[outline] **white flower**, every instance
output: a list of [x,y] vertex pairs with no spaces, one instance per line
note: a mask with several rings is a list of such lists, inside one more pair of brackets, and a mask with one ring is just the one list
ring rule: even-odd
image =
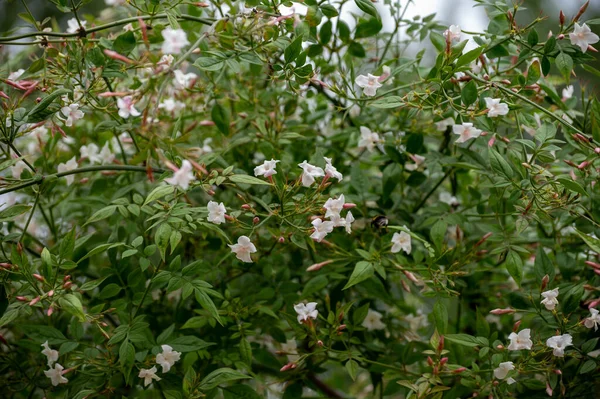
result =
[[544,304],[547,310],[554,310],[558,302],[557,298],[559,294],[559,290],[560,289],[556,288],[555,289],[546,291],[541,293],[541,294],[544,298],[541,302],[541,304]]
[[[61,163],[57,166],[57,170],[59,174],[60,173],[71,171],[77,169],[78,166],[75,155],[68,162],[64,163]],[[65,176],[65,178],[67,185],[71,185],[73,183],[75,176],[72,174]]]
[[66,118],[65,123],[66,126],[71,127],[73,123],[80,119],[84,117],[83,111],[79,110],[79,104],[75,103],[70,104],[70,105],[62,107],[60,111],[64,118]]
[[255,246],[250,240],[247,236],[239,236],[237,243],[233,245],[229,244],[227,245],[231,248],[232,252],[236,254],[236,258],[244,262],[248,263],[252,263],[252,260],[250,254],[258,251]]
[[269,161],[265,160],[262,165],[260,165],[254,168],[254,172],[255,176],[263,176],[268,178],[269,177],[273,175],[277,174],[276,168],[276,164],[281,161],[272,159]]
[[355,82],[359,87],[363,88],[363,92],[365,96],[375,96],[378,88],[383,87],[379,80],[380,76],[376,76],[371,74],[366,75],[368,76],[360,75],[356,77]]
[[139,378],[143,378],[144,380],[144,386],[149,386],[152,382],[152,380],[160,381],[162,379],[156,375],[157,370],[156,366],[154,366],[150,369],[140,369],[140,371],[138,375]]
[[439,196],[439,200],[451,206],[456,206],[459,204],[458,199],[454,196],[453,196],[448,192],[441,192]]
[[361,325],[370,331],[376,330],[380,330],[385,329],[386,325],[381,321],[383,315],[375,310],[369,309],[367,315],[363,321]]
[[351,225],[355,220],[351,212],[349,211],[346,215],[344,222],[344,226],[347,233],[350,234],[351,234],[352,230],[351,229]]
[[[378,80],[381,82],[385,82],[390,76],[391,74],[391,69],[388,65],[384,65],[382,68],[382,74],[379,78]],[[392,83],[393,79],[392,77],[387,83]]]
[[301,163],[297,165],[302,168],[303,172],[301,177],[303,186],[306,187],[310,187],[315,181],[315,177],[321,177],[325,175],[325,173],[322,168],[310,164],[305,160]]
[[598,326],[600,323],[600,317],[599,312],[596,308],[591,308],[590,310],[591,316],[585,319],[584,321],[584,325],[588,328],[592,329],[593,327],[596,332],[598,330]]
[[574,92],[574,88],[573,85],[569,85],[562,89],[562,100],[564,101],[569,99],[572,98]]
[[505,379],[510,371],[515,369],[513,362],[509,361],[508,362],[504,362],[500,363],[498,368],[494,369],[494,377],[497,379]]
[[530,337],[530,329],[522,329],[518,334],[513,332],[508,337],[511,342],[508,347],[508,350],[519,350],[524,349],[531,350],[533,343]]
[[222,223],[225,223],[225,219],[226,209],[223,203],[218,203],[214,201],[210,201],[207,205],[208,215],[207,219],[208,221],[218,225]]
[[175,70],[174,73],[175,77],[174,78],[174,85],[176,89],[184,89],[192,87],[194,82],[197,78],[197,74],[191,72],[186,74],[180,70]]
[[436,129],[438,131],[442,131],[442,132],[446,130],[448,126],[453,126],[455,122],[453,118],[452,117],[448,117],[448,118],[442,120],[435,123]]
[[183,102],[176,100],[173,98],[168,98],[161,102],[158,107],[160,109],[164,109],[168,112],[169,112],[179,111],[185,108],[185,104]]
[[329,198],[322,207],[327,210],[325,216],[326,218],[330,217],[335,216],[339,217],[345,203],[345,199],[342,193],[338,199]]
[[517,382],[516,381],[514,378],[510,377],[506,380],[507,385],[508,384],[511,385]]
[[589,45],[596,43],[600,40],[599,36],[592,32],[588,25],[584,23],[581,27],[578,23],[574,23],[574,31],[568,35],[573,46],[579,46],[582,52],[585,53],[587,50]]
[[296,362],[300,357],[297,353],[297,344],[295,340],[287,340],[286,343],[282,343],[281,346],[281,351],[286,353],[287,354],[287,358],[289,362]]
[[113,6],[122,5],[126,3],[126,0],[105,0],[106,5],[111,6]]
[[127,23],[129,24],[124,25],[122,29],[126,32],[130,31],[132,32],[134,31],[134,27],[133,27],[132,23]]
[[487,115],[490,117],[495,117],[500,116],[507,115],[509,111],[508,105],[504,103],[501,103],[501,99],[495,99],[488,97],[484,99],[488,111]]
[[294,309],[297,314],[297,319],[300,324],[304,321],[311,319],[316,319],[318,315],[318,310],[316,309],[317,303],[315,302],[310,302],[306,304],[301,303],[294,305]]
[[89,162],[93,164],[97,162],[100,162],[99,153],[99,149],[97,145],[93,143],[92,143],[88,145],[84,145],[80,147],[80,153],[82,158],[86,158],[90,161]]
[[569,334],[562,334],[564,335],[554,336],[546,340],[546,344],[549,348],[553,348],[553,355],[559,357],[563,357],[566,346],[572,346],[572,336]]
[[456,141],[456,143],[463,143],[472,138],[476,138],[481,135],[482,131],[474,127],[472,123],[464,123],[461,125],[453,125],[453,133],[459,135],[459,137]]
[[9,74],[8,79],[8,80],[13,81],[17,81],[19,78],[25,71],[24,69],[18,69],[18,70],[13,72]]
[[358,148],[365,148],[372,152],[376,144],[380,142],[381,140],[378,134],[373,132],[368,128],[364,126],[361,126],[360,129],[361,136],[358,143]]
[[22,160],[19,160],[16,164],[11,167],[11,169],[12,177],[16,179],[20,179],[21,173],[25,170],[27,166],[26,165]]
[[393,245],[391,249],[391,253],[397,253],[402,250],[408,254],[410,254],[412,249],[411,238],[410,234],[403,231],[399,233],[394,233],[391,241]]
[[192,164],[187,160],[183,160],[181,168],[174,173],[173,177],[164,179],[167,183],[181,187],[184,190],[188,190],[190,182],[196,180],[196,179],[192,171]]
[[326,162],[325,173],[326,176],[335,178],[339,181],[343,180],[343,175],[339,172],[337,170],[332,164],[332,159],[327,157],[323,157]]
[[47,377],[51,379],[51,382],[53,386],[57,386],[60,384],[64,384],[68,382],[68,379],[62,376],[62,373],[64,369],[64,367],[57,363],[56,363],[52,369],[52,367],[48,370],[44,371],[44,373]]
[[320,242],[324,239],[327,234],[332,232],[334,227],[334,222],[330,221],[325,221],[325,223],[322,219],[318,218],[314,220],[313,219],[312,224],[315,230],[309,237],[319,242]]
[[162,372],[167,373],[170,369],[176,362],[180,360],[181,353],[173,350],[171,346],[167,345],[161,345],[163,352],[156,355],[156,361],[158,365],[162,366]]
[[112,164],[115,158],[115,154],[111,152],[108,142],[106,142],[99,154],[98,156],[101,164]]
[[450,25],[449,27],[443,34],[443,35],[449,43],[450,42],[456,41],[456,42],[460,41],[461,34],[461,30],[460,26],[456,25]]
[[136,117],[142,114],[135,108],[132,96],[125,96],[125,97],[117,99],[117,107],[119,108],[118,115],[124,118],[128,118],[131,114],[131,116]]
[[165,54],[179,54],[184,47],[190,44],[187,38],[187,35],[185,31],[181,29],[172,29],[171,27],[167,27],[162,31],[162,35],[164,39],[161,50]]
[[[75,33],[79,30],[80,26],[76,18],[71,19],[67,21],[68,26],[67,33]],[[85,28],[87,21],[82,20],[81,23],[81,28]]]
[[48,340],[41,345],[44,349],[40,352],[43,354],[47,357],[48,365],[48,367],[52,367],[52,364],[57,361],[59,356],[59,352],[56,350],[50,349],[49,345],[48,344]]
[[419,156],[421,155],[413,154],[415,155],[410,155],[410,157],[414,162],[415,163],[405,164],[405,169],[411,171],[417,170],[424,162],[427,159],[423,156]]

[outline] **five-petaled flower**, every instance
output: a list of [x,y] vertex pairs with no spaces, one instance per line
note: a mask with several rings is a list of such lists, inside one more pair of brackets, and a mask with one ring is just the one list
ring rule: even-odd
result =
[[123,118],[127,118],[130,116],[136,117],[142,114],[135,108],[132,96],[125,96],[125,97],[117,99],[117,107],[119,108],[118,115]]
[[374,310],[369,309],[367,315],[361,324],[365,328],[370,331],[379,330],[385,329],[386,325],[382,321],[382,314]]
[[156,375],[157,370],[156,366],[154,366],[150,369],[140,369],[140,371],[138,375],[139,378],[143,378],[144,380],[144,386],[147,386],[151,384],[153,380],[159,381],[162,379]]
[[574,93],[574,89],[573,85],[569,85],[562,89],[562,101],[565,101],[571,98],[573,98],[572,97]]
[[595,331],[597,331],[600,324],[600,315],[598,310],[594,308],[591,308],[590,311],[591,315],[587,318],[584,321],[584,325],[588,328],[594,328]]
[[509,111],[508,105],[501,102],[501,99],[496,99],[488,97],[484,98],[488,111],[487,115],[490,117],[495,117],[500,116],[507,115]]
[[326,176],[335,178],[339,181],[342,181],[343,177],[343,175],[339,172],[337,170],[332,164],[332,159],[327,157],[324,157],[325,163],[326,161],[325,174]]
[[[70,171],[77,169],[78,165],[75,155],[70,160],[65,163],[60,163],[57,167],[57,169],[58,173],[62,173]],[[65,178],[67,185],[71,185],[73,183],[75,176],[72,174],[70,174],[65,176]]]
[[541,302],[546,308],[548,310],[554,310],[556,306],[560,302],[558,302],[557,298],[559,294],[559,288],[554,288],[556,289],[546,291],[541,293],[542,297],[544,298]]
[[51,382],[53,386],[57,386],[60,384],[64,384],[68,382],[67,378],[63,377],[63,372],[64,368],[61,364],[56,363],[53,368],[51,367],[47,370],[44,371],[44,373],[47,377],[51,379]]
[[574,31],[568,35],[572,44],[579,47],[584,54],[590,45],[598,42],[600,39],[598,35],[592,32],[588,25],[584,23],[581,27],[576,21],[574,24]]
[[297,165],[302,168],[303,172],[301,178],[302,183],[304,187],[310,187],[315,181],[315,177],[323,177],[325,174],[324,170],[321,168],[310,164],[305,160],[301,163]]
[[71,127],[73,123],[80,119],[84,117],[84,113],[79,108],[79,103],[72,103],[67,106],[62,107],[60,111],[63,117],[58,119],[64,120],[66,126]]
[[223,203],[218,203],[214,201],[210,201],[207,205],[208,215],[207,219],[208,221],[218,225],[225,222],[225,215],[227,211]]
[[367,127],[361,125],[360,130],[361,136],[358,143],[358,148],[365,148],[370,152],[374,151],[375,145],[381,141],[380,137],[377,133],[373,132]]
[[506,361],[508,362],[504,362],[500,363],[498,368],[494,369],[494,377],[497,379],[505,379],[510,371],[514,370],[515,368],[514,364],[510,361]]
[[410,254],[412,249],[411,236],[407,232],[403,231],[399,233],[394,233],[391,240],[392,244],[391,253],[397,253],[402,250],[408,254]]
[[553,349],[553,355],[557,357],[563,357],[566,346],[572,346],[572,336],[569,334],[564,334],[562,335],[554,336],[547,339],[546,344],[548,347]]
[[161,49],[164,54],[179,54],[184,47],[190,44],[187,38],[187,35],[185,31],[181,29],[172,29],[171,27],[167,27],[162,31],[162,35],[164,39]]
[[156,359],[156,363],[162,367],[162,372],[167,373],[170,369],[176,362],[180,360],[181,353],[173,350],[172,346],[166,345],[161,345],[162,353],[157,354]]
[[266,160],[265,160],[262,165],[257,166],[254,168],[254,172],[255,176],[263,176],[268,178],[269,177],[273,175],[277,174],[276,168],[276,164],[281,161],[272,159],[270,161]]
[[363,88],[363,92],[365,96],[371,97],[376,95],[377,88],[383,87],[380,81],[380,76],[370,74],[366,75],[368,76],[360,75],[356,77],[355,82],[359,87]]
[[228,244],[232,252],[236,254],[236,258],[244,262],[248,263],[252,263],[252,260],[250,254],[258,251],[255,246],[247,236],[240,236],[237,241],[237,243],[232,245]]
[[40,352],[43,354],[47,357],[48,367],[52,367],[52,364],[57,361],[59,356],[59,352],[56,350],[51,349],[49,346],[48,341],[46,341],[41,345],[44,349]]
[[311,319],[316,319],[318,316],[318,310],[316,309],[317,303],[315,302],[310,302],[306,304],[301,303],[294,305],[294,309],[297,314],[297,319],[300,324]]
[[524,329],[517,333],[513,332],[508,336],[510,343],[507,349],[512,350],[520,350],[524,349],[531,350],[533,343],[530,337],[530,333],[531,333],[530,329]]
[[184,160],[181,167],[174,173],[173,177],[167,178],[164,180],[168,183],[172,185],[178,186],[184,190],[186,190],[189,188],[189,184],[196,179],[192,171],[193,169],[192,165],[188,160]]
[[453,125],[453,133],[459,135],[459,137],[456,141],[456,143],[463,143],[470,139],[479,137],[483,131],[474,127],[472,123],[462,123],[462,125]]
[[343,193],[337,199],[329,198],[322,207],[326,209],[325,218],[328,218],[334,216],[340,217],[340,213],[343,209],[345,203],[345,199]]
[[314,230],[310,237],[316,241],[320,242],[324,239],[327,234],[332,232],[334,227],[334,222],[330,221],[324,221],[318,217],[317,219],[313,220],[312,223]]

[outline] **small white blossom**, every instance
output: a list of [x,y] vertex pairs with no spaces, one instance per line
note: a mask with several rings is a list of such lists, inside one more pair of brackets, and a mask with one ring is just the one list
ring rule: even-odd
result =
[[164,54],[179,54],[184,47],[190,44],[187,38],[187,35],[185,31],[181,29],[172,29],[171,27],[167,27],[162,31],[162,35],[164,39],[161,49]]
[[80,147],[80,153],[82,158],[86,158],[90,161],[89,162],[93,164],[98,162],[99,163],[100,162],[99,153],[99,148],[96,144],[92,143],[88,144],[90,145],[84,145]]
[[530,337],[530,329],[522,329],[518,334],[513,332],[508,336],[510,343],[507,350],[520,350],[524,349],[531,350],[533,343]]
[[51,382],[53,386],[57,386],[60,384],[64,384],[68,382],[67,378],[63,377],[62,372],[63,374],[64,367],[57,363],[56,363],[52,369],[52,367],[48,370],[44,371],[44,373],[47,377],[51,379]]
[[71,127],[73,123],[80,119],[84,117],[83,111],[79,110],[79,103],[73,103],[66,106],[62,107],[60,111],[64,118],[65,124],[66,126]]
[[310,237],[318,242],[320,242],[324,239],[327,234],[332,232],[334,227],[334,222],[330,221],[324,221],[318,217],[317,219],[313,220],[312,223],[314,230]]
[[397,253],[403,250],[406,254],[410,254],[412,249],[411,236],[407,232],[403,231],[399,233],[394,233],[391,241],[393,245],[391,249],[391,253]]
[[8,80],[16,82],[25,71],[24,69],[18,69],[18,70],[13,72],[9,74],[8,79]]
[[461,30],[460,26],[456,25],[450,25],[448,29],[444,31],[443,35],[449,43],[450,42],[459,42],[460,40],[461,34]]
[[225,215],[227,211],[223,203],[218,203],[214,201],[210,201],[207,205],[208,215],[207,219],[208,221],[218,225],[225,222]]
[[115,158],[115,154],[111,152],[108,141],[107,141],[98,155],[101,164],[105,164],[104,165],[113,163],[113,162]]
[[421,155],[413,154],[415,155],[410,155],[410,158],[415,162],[413,163],[405,164],[405,169],[411,171],[417,170],[424,162],[427,159],[423,156],[419,156]]
[[454,196],[453,196],[448,192],[441,192],[439,196],[439,200],[451,206],[455,206],[459,205],[458,199]]
[[369,309],[367,315],[363,321],[361,325],[370,331],[379,330],[385,329],[386,325],[381,321],[383,315],[375,310]]
[[454,119],[452,117],[448,117],[448,118],[442,120],[435,123],[436,129],[438,131],[445,131],[449,126],[453,126],[455,123]]
[[173,81],[176,89],[183,89],[192,88],[193,84],[197,78],[196,74],[191,72],[187,74],[180,70],[175,70],[174,73],[175,76]]
[[504,103],[501,103],[501,99],[495,99],[488,97],[484,99],[488,111],[487,115],[490,117],[495,117],[500,116],[507,115],[509,111],[508,105]]
[[361,126],[360,129],[361,136],[358,143],[358,147],[362,149],[362,148],[366,148],[370,152],[374,151],[375,145],[381,141],[380,136],[376,133],[373,132],[368,128],[364,126]]
[[252,260],[250,254],[258,251],[255,246],[250,240],[247,236],[239,236],[237,243],[233,245],[229,244],[228,245],[231,249],[232,252],[236,254],[236,258],[244,262],[248,263],[252,263]]
[[[75,33],[79,30],[80,26],[76,18],[73,18],[69,20],[68,19],[67,24],[68,24],[67,33]],[[87,21],[82,20],[81,23],[81,28],[85,28]]]
[[554,336],[547,339],[546,344],[549,348],[553,348],[553,355],[559,357],[563,357],[566,346],[572,346],[572,336],[569,334],[562,334],[564,335]]
[[510,377],[506,380],[506,383],[509,385],[511,385],[517,382],[516,381],[514,378]]
[[139,378],[143,378],[144,380],[144,386],[146,386],[150,385],[153,381],[154,380],[159,381],[162,379],[156,375],[157,370],[156,366],[154,366],[150,369],[140,369],[140,371],[138,375]]
[[133,32],[134,30],[133,24],[131,23],[127,23],[129,24],[124,25],[122,29],[126,32],[130,32],[129,31]]
[[344,226],[347,233],[350,234],[352,233],[351,226],[352,224],[355,220],[351,212],[349,211],[346,215],[344,222]]
[[318,316],[318,310],[316,309],[317,303],[315,302],[310,302],[306,304],[301,303],[294,305],[294,309],[297,314],[297,319],[300,324],[304,321],[311,319],[316,319]]
[[192,171],[193,169],[191,163],[187,160],[183,160],[181,168],[174,173],[173,177],[164,179],[167,183],[181,187],[183,190],[187,190],[189,188],[189,184],[196,179]]
[[562,89],[562,100],[564,101],[569,99],[572,98],[574,92],[574,88],[573,85],[569,85]]
[[594,308],[590,309],[591,316],[585,319],[584,322],[585,327],[590,328],[588,329],[594,328],[595,331],[597,331],[600,324],[600,315],[598,310]]
[[[64,163],[60,163],[57,167],[58,174],[59,173],[61,173],[71,171],[77,169],[78,165],[75,155],[68,162]],[[65,178],[67,185],[71,185],[73,183],[75,176],[72,174],[65,176]]]
[[11,169],[12,177],[16,179],[20,179],[22,173],[27,167],[27,165],[21,160],[14,164],[16,165],[11,166]]
[[117,99],[117,107],[119,108],[118,115],[123,118],[127,118],[130,116],[136,117],[142,114],[135,108],[132,96],[125,96],[125,97]]
[[173,98],[167,98],[160,103],[158,107],[159,109],[163,109],[168,112],[172,112],[179,111],[185,108],[185,104],[183,102],[176,100]]
[[288,361],[291,362],[296,362],[300,357],[297,353],[297,345],[296,340],[287,340],[286,343],[282,343],[281,346],[281,351],[285,353],[286,353]]
[[301,163],[297,165],[302,168],[303,172],[301,177],[302,183],[304,187],[310,187],[315,181],[315,177],[324,177],[325,173],[322,168],[309,164],[306,160]]
[[379,80],[380,76],[376,76],[371,74],[366,75],[368,76],[360,75],[356,77],[355,82],[359,87],[363,88],[363,92],[365,96],[375,96],[378,88],[383,87]]
[[158,365],[162,366],[162,372],[167,373],[170,369],[176,362],[180,360],[181,353],[173,350],[172,346],[166,345],[161,345],[163,352],[156,355],[156,361]]
[[111,6],[116,6],[126,4],[126,1],[128,0],[105,0],[106,5]]
[[514,364],[510,361],[506,361],[508,362],[504,362],[500,363],[498,368],[494,369],[494,377],[497,379],[505,379],[510,371],[514,370],[515,368]]
[[325,170],[325,174],[326,176],[336,178],[338,181],[342,181],[343,177],[343,175],[339,172],[337,170],[332,164],[332,159],[327,157],[324,157],[326,164]]
[[51,349],[48,344],[48,340],[41,345],[44,349],[40,352],[47,357],[48,365],[48,367],[52,367],[52,364],[58,360],[59,356],[59,352],[56,350]]
[[472,138],[476,138],[481,135],[482,131],[474,127],[472,123],[464,123],[461,125],[453,125],[453,133],[459,135],[459,137],[456,141],[456,143],[463,143]]
[[596,43],[600,40],[599,36],[592,32],[588,25],[584,23],[581,27],[576,21],[574,24],[574,30],[569,36],[572,45],[580,47],[581,50],[584,54],[587,50],[589,45]]
[[546,291],[541,293],[542,297],[544,297],[544,298],[541,302],[546,308],[548,310],[554,310],[558,302],[557,298],[559,294],[559,290],[560,289],[556,288],[555,289]]
[[263,176],[268,178],[269,177],[273,175],[277,174],[276,168],[276,164],[281,161],[272,159],[269,161],[265,160],[262,165],[260,165],[254,168],[254,175],[257,176]]
[[342,193],[338,199],[329,198],[322,207],[327,210],[325,216],[326,218],[330,217],[335,216],[339,217],[345,203],[345,199]]

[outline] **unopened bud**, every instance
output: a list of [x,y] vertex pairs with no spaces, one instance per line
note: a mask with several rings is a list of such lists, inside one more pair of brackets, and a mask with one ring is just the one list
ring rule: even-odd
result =
[[577,168],[581,170],[585,168],[589,165],[589,162],[588,161],[584,161],[580,163],[577,167]]
[[260,218],[257,216],[253,218],[253,224],[255,225],[259,223],[260,222]]
[[558,40],[563,40],[565,36],[563,35],[565,34],[559,34],[557,37]]
[[86,177],[79,180],[80,185],[81,184],[85,184],[89,182],[89,178]]
[[8,263],[0,263],[0,267],[1,267],[5,269],[10,269],[12,268],[12,264]]
[[592,52],[596,52],[597,54],[598,50],[596,48],[591,45],[588,45],[588,46],[587,50]]
[[282,236],[281,236],[278,238],[278,242],[281,244],[285,243],[285,238]]
[[46,279],[42,276],[38,274],[32,274],[33,277],[37,280],[41,282],[44,282],[45,280]]
[[503,309],[498,308],[491,311],[490,312],[491,314],[498,315],[511,314],[516,312],[517,311],[511,308],[507,308]]
[[573,22],[577,22],[579,19],[583,14],[586,10],[589,4],[589,0],[579,9],[579,10],[577,15],[574,17]]
[[16,298],[18,301],[27,302],[29,301],[29,299],[23,296],[16,296]]
[[279,370],[282,372],[288,371],[289,370],[295,368],[295,364],[293,363],[289,363],[285,365]]
[[595,153],[600,154],[600,147],[596,147],[594,150]]
[[541,291],[544,291],[547,286],[547,285],[549,281],[549,275],[546,274],[542,279],[541,287]]
[[433,366],[434,363],[431,357],[429,355],[427,358],[427,362],[429,366]]
[[307,268],[306,271],[310,272],[319,270],[324,266],[333,262],[333,260],[329,260],[315,264],[312,265]]
[[31,306],[32,306],[38,303],[40,300],[41,299],[40,296],[37,296],[37,297],[30,301],[29,304]]
[[562,371],[558,369],[556,369],[555,368],[554,373],[558,375],[562,375]]
[[449,357],[443,357],[445,358],[441,358],[440,361],[440,365],[442,365],[442,366],[447,363],[449,359],[447,358]]
[[63,282],[69,281],[71,278],[71,276],[69,275],[65,275],[63,279]]
[[442,352],[444,348],[445,340],[443,334],[441,337],[440,335],[440,340],[437,349],[438,352]]
[[435,376],[436,375],[439,373],[438,370],[438,366],[434,366],[432,370],[432,372]]
[[318,346],[323,347],[324,345],[323,341],[322,340],[318,340],[317,343]]
[[346,203],[343,205],[343,209],[350,209],[356,207],[356,204],[352,203]]
[[242,209],[249,210],[251,209],[251,206],[248,204],[243,204],[241,207]]
[[494,380],[493,383],[494,386],[498,386],[499,385],[499,381],[498,380]]
[[52,297],[54,294],[54,290],[50,290],[47,295],[49,296],[47,297]]
[[546,392],[550,398],[553,394],[553,391],[551,387],[547,381],[546,384]]
[[345,324],[341,324],[338,328],[338,329],[336,330],[341,331],[345,330],[347,326]]
[[68,281],[63,284],[63,288],[66,290],[69,290],[71,288],[72,284],[72,282],[70,281]]
[[409,293],[411,292],[410,288],[406,282],[405,280],[401,280],[401,284],[404,290]]
[[519,327],[521,324],[522,320],[518,320],[518,321],[514,323],[513,328],[513,332],[514,332],[518,331]]
[[590,261],[585,261],[584,263],[594,268],[599,269],[600,269],[600,264]]
[[234,221],[235,219],[235,218],[229,215],[225,214],[224,217],[226,220],[230,221]]
[[505,347],[501,344],[500,344],[495,347],[499,350],[503,350],[504,348]]
[[453,371],[453,373],[458,374],[463,372],[467,370],[465,367],[461,367]]
[[528,169],[532,169],[532,166],[529,164],[524,162],[520,164],[522,165],[522,166]]
[[53,314],[54,310],[52,306],[50,306],[47,311],[47,316],[49,317]]
[[414,275],[414,274],[409,271],[404,270],[403,272],[408,279],[414,283],[419,283],[419,281]]
[[559,22],[561,26],[564,25],[565,21],[565,15],[562,10],[560,10],[559,17]]
[[484,243],[488,238],[492,236],[493,233],[492,232],[488,232],[476,243],[474,247],[477,247]]
[[488,147],[492,147],[494,145],[495,141],[495,136],[493,136],[488,142]]
[[215,195],[215,191],[211,189],[210,188],[207,192],[208,195],[213,196]]

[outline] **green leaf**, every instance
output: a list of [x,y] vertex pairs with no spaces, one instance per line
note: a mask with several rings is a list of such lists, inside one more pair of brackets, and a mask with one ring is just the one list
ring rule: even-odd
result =
[[527,37],[527,41],[529,45],[533,47],[534,46],[538,43],[539,39],[537,31],[535,29],[531,29]]
[[597,361],[589,359],[591,360],[587,360],[582,366],[579,371],[579,374],[585,374],[592,371],[596,369],[597,365],[596,366],[596,362]]
[[553,281],[555,274],[555,268],[553,264],[548,256],[544,250],[542,246],[538,246],[536,253],[534,264],[534,271],[538,280],[541,281],[545,275],[548,275],[550,280],[548,281]]
[[111,205],[101,209],[93,214],[88,220],[85,224],[85,225],[99,221],[109,217],[113,215],[117,208],[117,206],[115,205]]
[[566,178],[557,178],[557,182],[569,190],[580,194],[585,196],[589,196],[588,192],[577,182],[573,180]]
[[526,84],[529,85],[536,83],[540,79],[541,75],[541,65],[539,61],[538,60],[534,60],[530,66],[528,70]]
[[513,170],[510,165],[503,156],[498,153],[494,148],[490,148],[489,153],[490,164],[493,170],[505,176],[509,180],[513,178],[514,174]]
[[72,258],[73,253],[75,246],[75,238],[76,232],[74,228],[66,234],[61,241],[60,250],[60,254],[61,258],[66,260]]
[[102,244],[96,247],[90,251],[76,262],[79,263],[88,258],[92,256],[106,251],[112,248],[115,248],[124,245],[123,243],[105,243],[107,244]]
[[438,249],[441,249],[448,227],[448,223],[444,219],[440,219],[431,227],[430,234],[431,240]]
[[121,368],[126,380],[128,381],[132,370],[135,359],[135,347],[131,344],[129,340],[124,340],[120,346],[119,351],[119,361]]
[[136,46],[136,40],[133,32],[129,31],[118,36],[115,40],[113,44],[113,50],[120,54],[127,56]]
[[242,337],[239,345],[240,349],[241,359],[249,366],[253,365],[252,364],[252,349],[250,344],[248,340],[244,337]]
[[478,96],[478,90],[477,85],[474,80],[472,80],[466,83],[461,92],[461,99],[463,103],[467,106],[471,105],[477,100]]
[[157,230],[155,236],[155,243],[159,250],[163,261],[166,259],[166,250],[169,244],[169,240],[171,235],[172,229],[170,225],[166,223],[162,223]]
[[249,379],[250,377],[230,368],[221,368],[212,372],[203,379],[200,383],[198,389],[202,391],[208,391],[224,383],[237,380],[244,379]]
[[168,343],[174,350],[182,352],[192,352],[204,349],[215,344],[207,342],[199,338],[194,336],[182,336],[169,341]]
[[62,309],[74,316],[80,321],[83,322],[85,321],[85,315],[82,304],[78,297],[73,294],[66,294],[58,299],[58,302]]
[[464,54],[461,55],[458,59],[456,63],[457,68],[462,66],[467,65],[474,61],[480,56],[483,49],[483,47],[479,47],[474,49],[473,49]]
[[569,82],[571,73],[573,69],[573,59],[567,54],[562,52],[556,57],[555,62],[557,67],[562,74],[565,79]]
[[358,8],[367,14],[372,16],[378,19],[380,19],[380,17],[375,6],[368,0],[355,0],[355,2]]
[[302,44],[303,38],[302,36],[298,36],[285,48],[284,53],[284,58],[286,63],[290,63],[294,61],[296,59],[300,53],[302,49]]
[[515,250],[510,249],[507,254],[505,259],[504,264],[507,270],[512,277],[520,287],[523,275],[523,262],[519,254]]
[[460,345],[471,347],[483,346],[487,346],[486,342],[487,340],[477,337],[472,336],[467,334],[447,334],[443,336],[447,340],[456,343]]
[[347,289],[373,276],[374,274],[374,267],[372,263],[364,261],[361,261],[356,264],[353,272],[348,282],[343,289]]
[[348,373],[354,382],[356,378],[358,370],[358,364],[355,360],[351,359],[350,359],[346,362],[345,367]]
[[224,325],[219,315],[217,308],[212,300],[205,291],[196,288],[195,293],[195,297],[199,304],[206,310],[216,319],[219,324]]
[[251,387],[247,385],[237,384],[239,385],[235,385],[221,388],[222,389],[223,397],[225,399],[259,399],[263,398],[257,393]]
[[[361,20],[357,26],[355,34],[355,38],[364,38],[374,36],[382,29],[382,23],[379,19],[375,18],[371,18],[367,20]],[[323,44],[327,43],[322,41]]]
[[216,126],[221,133],[227,136],[230,132],[230,119],[228,111],[222,105],[216,102],[212,109],[211,113],[211,117]]
[[404,106],[404,102],[402,101],[402,97],[398,96],[388,96],[376,100],[367,104],[375,108],[383,109],[398,108]]
[[436,32],[432,31],[430,33],[430,40],[434,46],[438,51],[439,52],[443,52],[445,49],[447,44],[445,38],[440,34]]
[[54,91],[50,94],[43,98],[36,106],[31,109],[24,119],[29,123],[33,123],[38,122],[44,120],[59,109],[53,110],[48,114],[47,109],[53,102],[56,99],[71,92],[70,90],[66,89],[59,89]]
[[17,204],[9,207],[1,211],[0,212],[0,221],[9,221],[13,220],[17,217],[25,213],[31,209],[31,206],[27,205],[21,205]]
[[212,57],[199,57],[194,63],[195,66],[202,70],[211,71],[218,71],[222,69],[224,65],[223,60],[218,58]]
[[243,184],[256,185],[270,185],[269,181],[262,180],[258,178],[252,176],[246,175],[230,175],[232,176],[228,176],[228,178],[231,182]]
[[434,304],[433,311],[434,319],[436,327],[438,331],[442,335],[446,333],[448,325],[448,312],[446,307],[442,301],[438,301]]
[[150,203],[151,202],[164,197],[170,194],[174,194],[174,187],[170,185],[161,185],[157,187],[156,187],[147,197],[142,206],[144,206]]
[[577,229],[575,229],[575,231],[582,239],[592,250],[598,254],[600,254],[600,239],[595,238],[582,232]]

